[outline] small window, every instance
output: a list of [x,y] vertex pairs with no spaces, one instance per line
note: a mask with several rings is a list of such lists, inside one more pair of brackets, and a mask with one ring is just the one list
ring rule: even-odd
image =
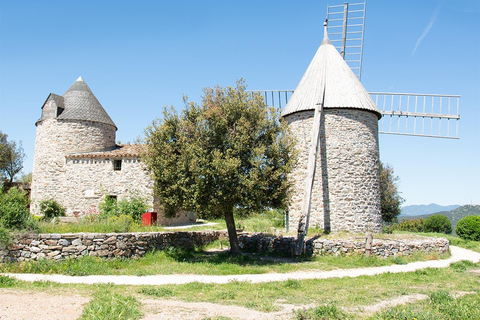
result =
[[122,160],[114,160],[113,163],[113,167],[115,171],[120,171],[121,169]]
[[117,200],[117,196],[115,195],[108,195],[108,198],[113,201],[116,201]]

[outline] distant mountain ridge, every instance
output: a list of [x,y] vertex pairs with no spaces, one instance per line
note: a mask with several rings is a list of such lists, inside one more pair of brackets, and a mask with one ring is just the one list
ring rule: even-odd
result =
[[426,215],[439,212],[446,211],[451,211],[461,206],[459,205],[450,205],[444,206],[431,203],[433,204],[425,205],[414,205],[404,206],[401,210],[401,214],[399,218],[402,218],[402,216],[409,216]]
[[450,221],[452,225],[452,229],[455,230],[456,224],[457,226],[458,221],[464,217],[471,215],[480,215],[480,205],[464,205],[450,211],[443,211],[424,215],[420,215],[412,216],[414,215],[406,216],[401,216],[397,219],[400,221],[404,219],[408,220],[415,219],[424,219],[434,214],[441,214],[447,216]]

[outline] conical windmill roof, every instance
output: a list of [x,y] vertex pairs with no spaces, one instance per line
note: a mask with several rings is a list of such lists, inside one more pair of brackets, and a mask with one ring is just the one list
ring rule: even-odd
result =
[[314,110],[317,104],[321,102],[323,89],[323,79],[325,79],[325,90],[324,109],[333,108],[360,109],[371,111],[377,114],[378,118],[381,118],[381,114],[372,100],[369,94],[365,89],[356,76],[329,40],[325,29],[325,37],[298,85],[281,114],[282,117],[301,111]]
[[113,125],[116,129],[116,126],[83,79],[80,76],[67,91],[63,94],[65,110],[57,117],[57,119],[70,120],[85,120]]

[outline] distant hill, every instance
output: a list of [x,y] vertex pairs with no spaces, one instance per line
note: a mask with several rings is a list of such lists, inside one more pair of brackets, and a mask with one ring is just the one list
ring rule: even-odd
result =
[[438,212],[445,211],[451,211],[461,206],[459,205],[453,205],[443,206],[436,204],[431,204],[427,205],[414,205],[404,206],[401,210],[401,214],[400,218],[402,218],[402,216],[409,216],[426,215]]
[[471,215],[480,215],[480,205],[464,205],[450,211],[443,211],[424,215],[408,216],[400,216],[399,221],[404,219],[408,220],[415,219],[424,219],[434,214],[440,214],[444,215],[448,217],[452,224],[452,228],[454,231],[458,221],[464,217]]

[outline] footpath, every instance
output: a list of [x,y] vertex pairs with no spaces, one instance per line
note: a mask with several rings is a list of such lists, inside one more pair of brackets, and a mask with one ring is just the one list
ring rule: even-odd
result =
[[60,283],[83,284],[92,284],[109,283],[117,285],[153,285],[184,284],[194,282],[222,284],[235,281],[257,283],[265,282],[284,281],[291,279],[299,280],[312,279],[321,279],[351,277],[366,276],[371,276],[386,273],[392,273],[411,272],[417,270],[428,268],[442,268],[450,266],[451,263],[463,260],[467,260],[475,263],[480,262],[480,253],[454,246],[450,246],[451,257],[444,260],[438,260],[414,262],[404,265],[396,265],[377,267],[345,269],[341,269],[329,271],[301,271],[286,273],[249,274],[235,275],[191,275],[187,274],[169,275],[136,276],[124,275],[101,275],[79,276],[31,274],[6,273],[2,274],[19,280],[32,282],[37,281],[48,281]]

